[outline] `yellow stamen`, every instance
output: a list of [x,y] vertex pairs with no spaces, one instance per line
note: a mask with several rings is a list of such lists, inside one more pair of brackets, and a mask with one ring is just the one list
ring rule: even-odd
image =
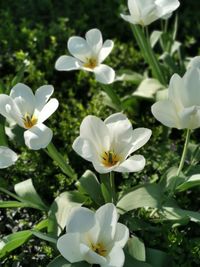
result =
[[111,167],[117,164],[121,159],[122,158],[118,155],[113,152],[115,151],[110,151],[106,152],[103,152],[102,156],[101,154],[102,162],[105,165],[103,166],[110,167]]
[[34,126],[37,122],[37,118],[35,116],[29,117],[31,116],[27,113],[26,113],[23,119],[24,125],[27,129],[28,129]]
[[88,58],[86,62],[83,66],[87,68],[94,69],[97,65],[97,60],[94,58]]
[[91,244],[91,249],[96,253],[104,257],[105,255],[106,257],[107,251],[108,250],[106,250],[104,245],[102,243],[99,243],[95,244]]

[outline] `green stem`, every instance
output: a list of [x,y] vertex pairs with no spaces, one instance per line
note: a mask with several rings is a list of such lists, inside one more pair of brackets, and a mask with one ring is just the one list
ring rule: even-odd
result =
[[4,146],[8,146],[7,139],[5,132],[5,121],[4,117],[0,115],[0,145]]
[[151,47],[150,42],[145,36],[144,32],[142,30],[141,26],[137,25],[131,25],[132,30],[134,35],[136,39],[140,49],[145,59],[149,65],[152,71],[153,76],[160,81],[161,84],[166,85],[167,85],[166,79],[163,73],[160,65]]
[[119,97],[116,93],[112,88],[111,86],[107,85],[103,85],[102,88],[103,90],[108,96],[111,100],[114,107],[117,111],[121,111],[122,110],[121,101]]
[[114,172],[110,172],[110,183],[112,198],[112,203],[116,204],[114,203],[116,203],[116,198],[115,183],[114,176]]
[[189,142],[190,138],[191,130],[189,129],[187,129],[185,142],[183,150],[182,155],[179,166],[177,173],[177,176],[179,176],[184,164],[185,159],[186,155]]
[[54,145],[53,143],[50,143],[45,150],[45,151],[59,166],[65,174],[71,178],[76,179],[77,177],[77,176],[74,170],[68,165],[66,161],[63,157],[58,151]]

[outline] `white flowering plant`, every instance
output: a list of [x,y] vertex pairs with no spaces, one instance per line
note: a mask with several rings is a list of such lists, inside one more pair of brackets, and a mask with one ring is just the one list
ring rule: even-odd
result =
[[[161,224],[171,229],[191,223],[200,224],[200,213],[180,205],[177,195],[181,192],[187,192],[200,185],[200,177],[198,161],[199,150],[198,144],[191,144],[190,138],[194,131],[200,127],[200,57],[197,56],[189,61],[181,56],[180,42],[176,40],[177,28],[177,20],[175,19],[173,34],[167,31],[168,21],[180,5],[179,0],[128,0],[127,16],[123,13],[118,17],[125,20],[124,27],[131,27],[135,39],[146,63],[143,75],[135,72],[117,71],[103,62],[112,52],[115,42],[109,39],[103,42],[103,33],[97,28],[89,29],[83,37],[76,35],[68,38],[66,55],[57,54],[55,69],[59,71],[72,71],[89,72],[87,77],[102,88],[102,105],[109,108],[109,117],[101,118],[95,114],[89,114],[79,122],[80,129],[72,143],[73,157],[79,161],[79,155],[88,167],[81,174],[74,168],[70,156],[66,159],[58,146],[53,144],[53,130],[44,124],[56,112],[64,99],[51,98],[57,85],[42,85],[33,91],[23,83],[21,72],[25,72],[26,66],[16,76],[10,89],[0,93],[0,169],[6,169],[7,173],[20,157],[20,148],[15,144],[16,139],[22,140],[23,149],[42,151],[53,160],[65,177],[75,181],[70,190],[62,192],[55,192],[55,198],[52,203],[46,203],[37,191],[31,178],[14,184],[14,192],[0,184],[0,191],[4,196],[0,201],[0,208],[23,209],[34,209],[42,214],[41,219],[30,228],[10,233],[0,239],[0,258],[4,263],[8,255],[31,239],[36,238],[49,243],[52,248],[54,257],[49,258],[48,267],[87,267],[91,266],[112,267],[163,267],[173,263],[173,257],[165,250],[146,246],[141,234],[154,223],[152,235],[160,231]],[[182,154],[172,165],[166,167],[164,174],[155,174],[156,180],[141,181],[127,189],[123,189],[123,180],[132,179],[135,172],[140,179],[148,164],[153,164],[146,151],[151,141],[154,131],[150,126],[140,125],[133,121],[132,105],[136,98],[141,104],[144,99],[153,102],[148,112],[161,124],[163,143],[173,128],[187,131]],[[115,84],[129,80],[134,83],[138,76],[140,80],[134,94],[124,95],[118,94],[115,90]],[[148,26],[161,19],[165,29],[153,31],[149,36]],[[19,126],[20,130],[13,136],[13,129]],[[164,153],[160,160],[165,161]],[[18,154],[10,149],[11,145]]]

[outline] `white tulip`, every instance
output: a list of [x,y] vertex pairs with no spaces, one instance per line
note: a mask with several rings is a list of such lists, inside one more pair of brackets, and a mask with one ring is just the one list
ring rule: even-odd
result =
[[1,146],[0,147],[0,169],[6,168],[14,164],[18,158],[17,154],[13,151],[7,147]]
[[195,64],[188,69],[182,79],[177,73],[173,75],[170,81],[168,92],[168,99],[157,102],[152,106],[152,112],[155,118],[159,121],[166,126],[179,129],[194,129],[200,127],[200,69],[195,67],[197,63],[196,61]]
[[91,162],[96,170],[100,173],[107,173],[112,171],[121,172],[135,172],[139,171],[143,169],[145,165],[145,161],[144,157],[140,155],[136,155],[130,156],[130,154],[137,150],[145,144],[149,139],[151,135],[151,130],[144,128],[138,128],[133,130],[131,123],[125,115],[121,113],[117,113],[108,117],[104,122],[100,119],[94,116],[89,115],[85,118],[81,124],[80,129],[80,136],[74,141],[73,145],[73,149],[81,156],[85,159]]
[[66,71],[77,70],[82,69],[90,72],[94,72],[96,80],[104,84],[109,84],[113,82],[115,77],[115,73],[112,68],[102,63],[105,59],[110,53],[113,48],[114,44],[112,40],[106,40],[103,44],[102,36],[101,32],[97,29],[90,29],[86,34],[85,39],[81,37],[77,36],[70,37],[68,41],[68,49],[72,56],[62,55],[64,56],[59,57],[55,64],[55,68],[60,71]]
[[171,15],[173,11],[174,11],[178,8],[180,4],[178,0],[128,0],[128,6],[130,14],[131,15],[125,15],[121,14],[121,17],[125,20],[133,24],[139,24],[143,26],[146,26],[150,24],[160,18],[166,19],[167,18]]
[[113,204],[109,203],[99,208],[96,212],[94,212],[86,208],[81,207],[73,209],[68,219],[66,226],[66,233],[58,239],[57,246],[63,257],[72,263],[81,261],[85,261],[91,264],[98,264],[102,267],[122,267],[125,259],[123,248],[128,240],[129,236],[129,231],[126,226],[118,222],[118,216],[116,208]]
[[50,97],[54,91],[53,86],[45,85],[37,89],[35,95],[29,87],[21,83],[19,83],[12,88],[9,96],[4,94],[0,94],[0,114],[9,120],[13,121],[27,130],[24,133],[25,144],[31,149],[37,150],[41,148],[45,148],[49,144],[51,140],[53,135],[52,130],[42,123],[52,115],[59,105],[58,101],[54,98],[49,100]]

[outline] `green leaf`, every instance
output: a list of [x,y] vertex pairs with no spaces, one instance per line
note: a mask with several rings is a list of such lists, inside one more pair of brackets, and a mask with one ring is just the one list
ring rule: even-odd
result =
[[69,262],[61,256],[59,256],[57,257],[46,266],[49,267],[91,267],[91,264],[86,263],[88,262],[83,262],[71,263]]
[[7,138],[5,132],[5,119],[0,113],[0,145],[3,146],[8,146]]
[[154,30],[156,31],[153,31],[150,37],[150,43],[152,48],[154,48],[154,47],[160,39],[163,33],[164,32],[160,31]]
[[65,192],[61,194],[60,194],[54,201],[50,208],[49,213],[49,218],[48,216],[49,221],[48,226],[48,232],[52,234],[52,236],[59,236],[60,234],[63,230],[66,224],[67,219],[72,208],[75,207],[80,207],[84,201],[85,199],[82,195],[77,192]]
[[155,267],[143,261],[139,261],[130,256],[128,253],[125,253],[125,262],[123,267]]
[[48,210],[48,208],[41,199],[37,192],[36,191],[33,185],[32,180],[33,179],[29,179],[15,185],[14,188],[16,193],[20,198],[24,200],[24,202],[33,204],[41,210]]
[[101,186],[96,176],[92,171],[88,170],[81,176],[81,177],[78,182],[78,185],[82,187],[87,194],[91,197],[91,199],[99,205],[101,205],[105,202],[104,201],[101,190]]
[[147,184],[142,186],[134,188],[133,188],[131,192],[122,197],[117,204],[117,207],[120,213],[122,214],[131,210],[143,207],[148,207],[157,208],[161,207],[162,202],[163,198],[163,194],[161,188],[158,184]]
[[169,191],[174,192],[176,187],[184,181],[185,181],[185,178],[183,177],[177,176],[178,167],[170,167],[166,172],[161,178],[160,183],[159,183],[164,190],[165,191]]
[[136,236],[132,236],[134,237],[130,238],[127,244],[128,251],[131,256],[136,259],[140,261],[145,261],[146,259],[145,247],[143,242],[138,238]]
[[10,235],[3,237],[1,241],[0,242],[0,258],[4,257],[6,254],[21,246],[23,244],[30,238],[32,234],[30,230],[25,230],[23,231],[22,231],[10,234]]
[[120,70],[117,74],[116,81],[129,81],[136,85],[137,85],[142,82],[142,81],[144,78],[142,75],[136,72],[129,70],[125,69],[127,70]]
[[41,231],[31,230],[31,233],[35,236],[41,239],[49,242],[52,243],[56,244],[57,243],[57,239],[56,239],[49,235],[45,233],[39,232]]
[[168,267],[171,263],[171,259],[168,254],[162,251],[155,249],[147,248],[146,251],[147,262],[151,264],[154,267]]
[[196,174],[196,175],[191,176],[188,180],[176,187],[176,190],[179,192],[185,191],[191,188],[198,186],[200,186],[200,174]]
[[26,203],[15,201],[0,201],[0,208],[17,208],[28,207],[30,206]]
[[195,222],[196,223],[200,223],[200,212],[197,212],[188,210],[184,210],[180,208],[164,207],[162,209],[162,213],[165,218],[169,220],[176,220],[187,219],[187,218],[191,221]]
[[153,100],[155,95],[157,91],[162,89],[164,88],[163,86],[158,80],[150,78],[147,78],[142,81],[137,89],[133,94],[133,96],[141,97],[144,98],[151,99]]

